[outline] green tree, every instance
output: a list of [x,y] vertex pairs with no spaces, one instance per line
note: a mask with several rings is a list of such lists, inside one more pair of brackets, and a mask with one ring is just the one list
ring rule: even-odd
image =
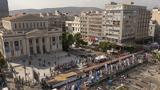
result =
[[74,36],[72,34],[68,34],[68,41],[69,45],[72,45],[74,42]]
[[99,44],[99,48],[104,52],[106,52],[106,50],[111,48],[111,44],[108,42],[100,42]]
[[74,36],[75,41],[76,45],[76,46],[80,46],[81,42],[82,42],[81,38],[81,34],[80,33],[76,33]]
[[0,51],[0,69],[5,68],[7,65],[6,61],[2,53]]
[[80,45],[84,46],[88,45],[88,42],[83,41],[85,40],[80,39]]
[[83,46],[89,45],[88,44],[88,42],[86,42],[82,39],[82,35],[80,33],[76,33],[74,36],[74,41],[75,39],[76,46],[78,46],[78,47],[82,45]]
[[74,38],[72,34],[66,32],[62,34],[62,46],[64,51],[68,51],[70,44],[71,46],[74,42]]

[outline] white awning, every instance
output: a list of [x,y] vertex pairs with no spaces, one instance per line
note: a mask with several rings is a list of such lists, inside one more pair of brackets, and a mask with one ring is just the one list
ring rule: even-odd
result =
[[97,60],[106,59],[108,58],[104,55],[99,55],[101,56],[97,56],[95,59]]

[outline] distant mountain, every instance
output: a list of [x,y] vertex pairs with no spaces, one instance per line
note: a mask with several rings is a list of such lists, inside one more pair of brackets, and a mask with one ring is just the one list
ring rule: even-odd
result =
[[94,7],[61,7],[59,8],[51,8],[37,9],[26,9],[16,10],[10,11],[10,15],[14,15],[18,13],[26,13],[31,14],[42,13],[51,12],[49,13],[53,12],[52,13],[56,11],[57,10],[63,13],[69,13],[73,15],[77,15],[80,14],[81,11],[90,11],[91,10],[102,11],[102,9]]

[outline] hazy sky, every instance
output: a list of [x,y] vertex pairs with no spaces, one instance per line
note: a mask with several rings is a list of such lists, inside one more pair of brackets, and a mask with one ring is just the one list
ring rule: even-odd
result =
[[20,9],[33,8],[37,9],[42,8],[51,8],[60,7],[75,6],[80,6],[91,7],[95,7],[104,8],[104,4],[111,1],[125,2],[134,1],[136,4],[141,5],[147,5],[149,7],[160,6],[160,0],[8,0],[9,4],[10,11],[11,10]]

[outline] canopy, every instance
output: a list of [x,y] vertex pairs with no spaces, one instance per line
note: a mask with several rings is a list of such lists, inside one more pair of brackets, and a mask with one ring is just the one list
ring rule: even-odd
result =
[[97,56],[95,59],[97,60],[106,59],[108,58],[104,55],[99,55],[101,56]]
[[8,87],[6,87],[1,90],[9,90]]

